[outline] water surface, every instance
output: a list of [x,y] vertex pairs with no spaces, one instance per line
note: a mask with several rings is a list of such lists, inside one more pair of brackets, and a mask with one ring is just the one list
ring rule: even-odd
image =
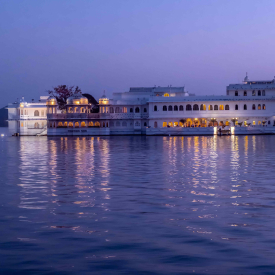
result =
[[0,240],[1,274],[184,274],[275,274],[275,136],[181,137],[160,137],[121,136],[115,137],[0,137],[0,206],[0,223],[1,229]]

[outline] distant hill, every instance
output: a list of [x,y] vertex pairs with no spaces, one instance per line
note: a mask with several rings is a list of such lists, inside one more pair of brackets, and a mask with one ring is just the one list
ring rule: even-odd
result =
[[8,109],[5,108],[8,106],[6,106],[0,109],[0,127],[8,127]]

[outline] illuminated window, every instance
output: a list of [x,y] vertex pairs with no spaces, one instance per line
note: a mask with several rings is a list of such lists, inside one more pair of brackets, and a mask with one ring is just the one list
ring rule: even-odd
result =
[[261,125],[261,121],[258,121],[258,125]]
[[244,104],[244,110],[247,110],[247,106],[248,105]]
[[[84,113],[84,107],[81,107],[80,109],[80,113]],[[104,112],[104,106],[103,108],[103,114]]]
[[206,105],[202,104],[200,106],[200,110],[202,111],[206,111]]
[[75,127],[79,127],[79,122],[75,122]]
[[193,105],[193,110],[196,111],[200,110],[199,109],[199,106],[196,104]]
[[171,127],[173,127],[173,122],[169,122],[168,125]]
[[154,111],[157,111],[157,106],[155,105],[154,107]]
[[176,104],[174,107],[174,111],[178,111],[178,106]]
[[167,111],[167,106],[165,104],[163,107],[163,111]]
[[266,107],[264,103],[262,106],[263,111],[264,110],[266,110]]
[[163,122],[163,127],[167,127],[167,122]]
[[86,124],[83,120],[81,123],[81,127],[86,127]]
[[74,109],[74,113],[77,113],[78,111],[78,107],[75,107]]
[[258,110],[261,110],[261,104],[258,104]]
[[218,105],[214,105],[214,110],[218,110]]
[[169,97],[169,95],[170,94],[166,93],[165,92],[164,97]]
[[179,106],[179,111],[183,111],[184,110],[182,105]]
[[67,122],[64,122],[64,126],[67,127]]
[[174,127],[177,127],[178,126],[178,122],[174,122]]
[[89,127],[93,127],[93,122],[91,120],[88,125]]
[[100,127],[100,123],[97,121],[96,123],[95,121],[95,126],[98,127]]
[[253,121],[253,125],[256,125],[255,121]]
[[73,122],[69,122],[69,127],[73,127]]
[[224,110],[224,106],[223,105],[219,105],[219,110]]
[[173,109],[174,108],[170,105],[168,108],[168,111],[172,111]]
[[230,125],[229,121],[226,121],[225,125],[228,126]]
[[[72,107],[69,107],[68,109],[68,113],[72,113],[73,111],[72,112]],[[51,109],[51,108],[50,107],[50,109]]]
[[21,127],[24,127],[23,122],[21,122]]
[[192,110],[192,106],[189,104],[187,104],[186,107],[186,111],[191,111]]
[[62,127],[63,126],[62,122],[58,122],[58,127]]
[[229,110],[229,105],[225,105],[225,110]]
[[208,110],[212,111],[213,110],[213,106],[211,105],[209,105]]
[[39,116],[39,111],[37,110],[34,111],[34,116]]

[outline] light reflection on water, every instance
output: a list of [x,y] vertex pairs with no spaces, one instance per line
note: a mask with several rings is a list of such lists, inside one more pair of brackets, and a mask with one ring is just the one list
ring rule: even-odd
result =
[[0,270],[10,273],[20,271],[40,273],[55,273],[63,271],[67,274],[84,273],[133,274],[179,274],[185,273],[206,274],[270,274],[274,271],[274,251],[275,237],[274,233],[275,201],[274,136],[182,137],[131,137],[59,137],[55,138],[39,137],[7,137],[0,140],[1,152],[1,217],[0,254],[4,264]]

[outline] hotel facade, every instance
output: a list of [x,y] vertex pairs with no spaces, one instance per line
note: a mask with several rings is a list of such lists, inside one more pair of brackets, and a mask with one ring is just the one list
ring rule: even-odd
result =
[[[196,96],[187,92],[184,87],[147,87],[130,88],[129,92],[114,93],[111,100],[104,95],[99,99],[99,113],[91,113],[91,106],[85,96],[74,96],[68,99],[66,107],[62,112],[58,110],[56,99],[51,96],[43,104],[35,106],[19,103],[14,111],[9,105],[9,110],[13,115],[11,122],[16,120],[16,115],[18,121],[12,124],[17,126],[16,131],[21,135],[35,135],[46,134],[50,136],[61,135],[213,135],[220,129],[229,129],[232,134],[275,134],[275,79],[264,81],[250,81],[246,75],[244,82],[237,84],[231,84],[226,87],[226,96]],[[36,131],[33,125],[35,116],[28,118],[30,127],[21,127],[26,109],[29,114],[28,108],[34,108],[42,115],[42,109],[48,116],[42,118]],[[41,133],[42,121],[47,123],[47,129]]]

